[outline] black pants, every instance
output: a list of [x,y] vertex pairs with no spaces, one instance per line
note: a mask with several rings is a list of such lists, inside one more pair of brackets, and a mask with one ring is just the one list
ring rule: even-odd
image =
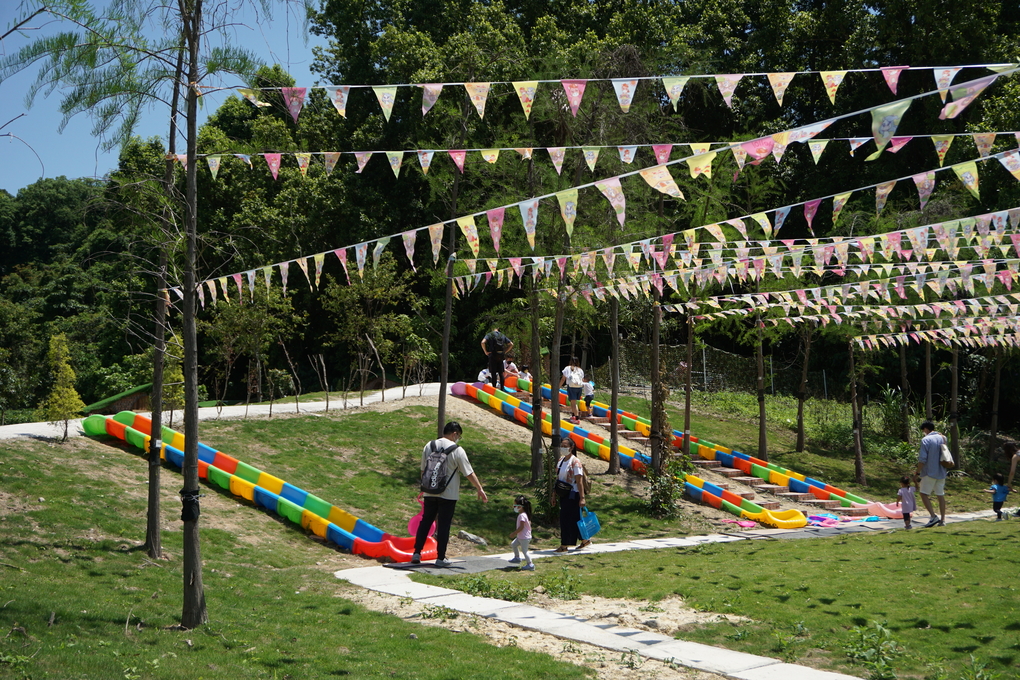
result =
[[446,559],[446,553],[455,506],[457,501],[445,499],[433,496],[424,496],[423,501],[423,516],[416,534],[414,553],[420,553],[426,542],[432,523],[436,522],[437,559]]
[[576,545],[580,536],[579,528],[577,523],[580,519],[580,499],[577,492],[571,491],[568,498],[559,498],[561,538],[560,544],[566,546],[572,546]]
[[488,367],[490,374],[490,380],[492,385],[498,389],[504,390],[504,353],[492,351],[488,356]]
[[993,502],[993,508],[998,518],[1002,519],[1002,514],[1001,509],[1004,503],[1005,502]]

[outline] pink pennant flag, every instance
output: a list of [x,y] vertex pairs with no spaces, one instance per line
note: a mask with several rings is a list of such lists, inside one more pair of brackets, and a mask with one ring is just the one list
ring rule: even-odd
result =
[[656,145],[651,145],[656,159],[657,164],[663,164],[669,162],[670,157],[673,144],[660,144]]
[[822,199],[814,199],[816,200],[809,201],[804,204],[804,215],[807,222],[810,233],[814,236],[813,227],[813,221]]
[[176,160],[181,163],[182,167],[186,170],[187,166],[187,154],[176,154]]
[[532,200],[522,202],[517,205],[520,211],[525,232],[530,246],[534,251],[535,245],[535,232],[536,228],[539,199],[530,199]]
[[424,117],[436,102],[443,88],[443,84],[422,84],[423,91],[422,102],[422,114]]
[[635,79],[624,79],[618,78],[612,80],[613,86],[616,93],[619,105],[624,113],[628,113],[639,81]]
[[637,148],[637,146],[619,146],[618,150],[621,162],[628,165],[634,161]]
[[911,176],[917,188],[920,204],[920,210],[924,209],[929,198],[935,186],[936,174],[934,171],[929,171]]
[[625,197],[618,177],[614,177],[595,184],[599,190],[607,199],[610,203],[622,228],[623,224],[624,226],[626,207]]
[[907,143],[913,139],[913,137],[892,137],[889,142],[889,145],[887,149],[889,153],[896,153]]
[[732,99],[737,85],[743,76],[742,74],[724,74],[714,76],[720,93],[723,97],[728,107],[732,109]]
[[350,88],[349,86],[338,86],[336,87],[327,87],[326,89],[330,94],[331,101],[338,112],[342,117],[346,117],[346,109]]
[[522,267],[521,269],[522,258],[518,257],[511,257],[513,258],[508,258],[512,269],[516,276],[520,278],[522,274]]
[[995,74],[965,84],[951,91],[952,96],[954,101],[946,105],[939,114],[939,120],[949,119],[953,119],[969,106],[984,90],[996,80],[999,74]]
[[281,90],[286,106],[296,124],[304,103],[306,92],[306,88],[302,87],[283,87]]
[[782,73],[768,73],[767,76],[775,97],[779,106],[782,107],[785,93],[792,79],[797,74],[794,72],[786,72]]
[[431,247],[434,260],[434,264],[437,264],[439,258],[444,227],[444,223],[439,223],[428,226]]
[[579,107],[581,103],[586,86],[587,80],[561,80],[572,114],[576,118]]
[[836,93],[845,76],[848,71],[822,71],[820,74],[823,84],[832,104],[834,105]]
[[434,155],[434,151],[418,150],[417,154],[423,173],[427,174],[431,164],[432,159]]
[[308,168],[310,163],[311,153],[295,153],[295,158],[302,176],[306,177]]
[[281,153],[265,153],[264,157],[274,179],[277,179],[281,163]]
[[464,171],[464,166],[466,155],[466,150],[449,150],[448,153],[461,173],[465,172]]
[[883,67],[880,69],[886,82],[893,94],[897,94],[898,81],[902,71],[910,68],[906,66],[895,66],[893,67]]
[[560,279],[563,279],[565,274],[566,257],[561,257],[556,259],[556,263],[559,269],[560,273]]
[[486,214],[495,251],[498,254],[500,250],[500,244],[505,213],[505,207],[500,207],[494,209],[488,210]]
[[465,83],[464,86],[480,117],[484,118],[485,107],[490,88],[490,83]]
[[324,152],[324,163],[327,176],[331,175],[340,157],[340,152]]
[[760,161],[766,157],[772,152],[775,142],[772,137],[765,137],[742,143],[741,148],[756,161]]
[[417,234],[417,230],[411,230],[402,233],[402,238],[406,255],[414,271],[416,271],[414,260],[414,254]]
[[357,169],[356,173],[361,174],[367,162],[371,156],[373,152],[355,152],[356,159],[357,163]]
[[936,82],[936,86],[943,102],[945,103],[949,89],[953,80],[962,68],[959,67],[934,69],[933,74]]
[[243,291],[242,274],[236,273],[231,275],[231,278],[234,280],[237,290],[239,300],[243,305]]
[[565,147],[549,147],[547,150],[554,167],[558,175],[561,173],[563,163],[565,154]]

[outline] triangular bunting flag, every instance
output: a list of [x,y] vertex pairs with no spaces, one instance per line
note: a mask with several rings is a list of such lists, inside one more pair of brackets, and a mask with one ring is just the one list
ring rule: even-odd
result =
[[388,245],[392,237],[388,236],[378,240],[373,250],[373,268],[377,267],[382,253]]
[[514,150],[521,155],[522,159],[525,160],[531,159],[533,150],[532,148],[515,148]]
[[340,157],[340,152],[324,152],[324,163],[327,176],[331,174],[335,167]]
[[891,153],[896,153],[907,143],[913,139],[912,137],[892,137],[889,142],[888,151]]
[[283,262],[278,265],[280,271],[282,286],[282,292],[284,296],[286,296],[289,274],[290,262]]
[[443,84],[424,84],[423,86],[422,107],[422,115],[426,115],[436,102],[443,88]]
[[728,107],[732,109],[732,98],[736,87],[743,76],[740,74],[723,74],[714,76],[720,93],[723,97]]
[[[351,284],[351,281],[347,267],[347,253],[346,248],[341,248],[333,251],[340,261],[349,285]],[[263,269],[266,279],[267,290],[268,290],[271,273],[271,268],[265,268]]]
[[577,213],[577,198],[578,192],[576,188],[558,192],[556,196],[559,203],[562,217],[565,223],[568,236],[572,235],[573,228]]
[[448,153],[455,163],[459,171],[462,173],[464,172],[464,166],[466,155],[466,150],[448,150]]
[[329,94],[331,101],[338,112],[342,117],[346,117],[346,109],[350,88],[349,86],[338,86],[336,87],[329,87],[325,88]]
[[503,225],[505,214],[505,207],[500,207],[494,209],[488,210],[486,214],[490,230],[490,235],[494,245],[495,253],[499,253]]
[[771,86],[779,107],[783,105],[783,98],[788,87],[796,72],[785,72],[783,73],[768,73],[767,77]]
[[921,173],[911,176],[917,188],[920,205],[920,210],[924,210],[927,202],[934,188],[936,179],[936,175],[934,171],[930,171]]
[[1018,180],[1020,180],[1020,154],[1017,150],[1012,150],[999,157],[1000,163]]
[[761,160],[768,156],[772,151],[775,142],[770,136],[761,138],[742,143],[741,147],[749,155],[757,161]]
[[590,171],[594,172],[600,149],[599,147],[582,147],[582,151],[584,156],[584,159]]
[[301,257],[295,261],[299,268],[305,276],[309,286],[310,290],[314,292],[314,289],[312,283],[312,279],[309,274],[308,267],[308,263],[305,257]]
[[996,136],[995,132],[989,133],[974,133],[972,136],[976,146],[980,158],[984,158],[989,155],[994,144]]
[[687,158],[686,161],[689,167],[691,177],[695,178],[702,174],[711,179],[712,163],[718,152],[712,151]]
[[847,71],[822,71],[820,74],[822,81],[831,103],[834,105],[837,90],[845,77]]
[[772,225],[765,213],[757,213],[751,215],[751,218],[757,222],[761,227],[767,240],[771,238],[773,232]]
[[618,150],[621,162],[628,165],[634,161],[637,148],[637,146],[619,146]]
[[813,236],[813,220],[821,203],[821,199],[814,199],[816,200],[809,201],[804,204],[804,215],[807,222],[809,231]]
[[420,165],[424,174],[427,174],[431,164],[431,162],[435,152],[433,151],[419,150],[417,153]]
[[356,173],[360,174],[363,170],[367,162],[371,156],[373,152],[355,152],[357,167]]
[[306,92],[306,88],[300,87],[283,87],[281,90],[286,106],[294,121],[296,123],[303,107]]
[[390,166],[393,172],[395,177],[399,177],[399,173],[401,168],[403,155],[403,151],[388,151],[385,152]]
[[490,83],[464,83],[465,88],[480,117],[484,118],[485,107],[487,98],[490,88]]
[[356,261],[359,275],[363,280],[364,277],[364,270],[366,262],[368,243],[362,243],[355,246]]
[[833,212],[832,219],[833,225],[835,225],[842,210],[852,193],[853,192],[848,192],[837,195],[833,198]]
[[470,248],[474,256],[478,256],[480,246],[478,233],[473,215],[457,218],[457,223],[468,242]]
[[397,90],[397,86],[373,86],[372,88],[376,96],[384,115],[385,121],[389,121],[395,101],[395,98]]
[[931,136],[939,161],[940,168],[942,167],[949,148],[954,138],[954,135],[944,135],[940,136]]
[[307,171],[309,166],[311,155],[310,153],[295,153],[295,158],[300,172],[303,177],[307,176]]
[[789,134],[788,130],[783,132],[771,135],[774,144],[773,145],[772,154],[778,164],[781,160],[787,147],[789,138]]
[[628,113],[639,81],[635,79],[621,79],[612,79],[613,86],[616,93],[619,105],[624,113]]
[[640,171],[640,175],[650,186],[663,193],[678,198],[683,199],[685,198],[664,164]]
[[537,221],[537,215],[539,199],[530,199],[532,200],[522,202],[517,205],[520,211],[525,232],[531,249],[534,250],[535,246],[535,233]]
[[951,166],[958,177],[964,185],[976,198],[980,199],[979,192],[979,181],[977,165],[975,161],[968,162]]
[[561,147],[549,147],[547,150],[554,167],[558,175],[561,173],[565,154],[565,148]]
[[880,69],[886,82],[893,94],[897,94],[897,90],[898,82],[901,72],[910,67],[902,66],[895,66],[893,67],[883,67]]
[[587,80],[560,80],[564,89],[570,109],[575,118],[581,103],[586,86]]
[[621,227],[625,224],[625,197],[618,177],[614,177],[604,181],[596,183],[596,186],[607,199],[610,203],[617,217],[619,223]]
[[677,111],[678,100],[684,88],[690,77],[685,76],[681,77],[667,77],[662,79],[663,85],[673,107],[674,111]]
[[888,196],[896,184],[896,180],[890,182],[879,184],[876,188],[876,213],[881,213],[886,204]]
[[774,221],[774,233],[778,234],[791,210],[793,206],[789,206],[777,209],[776,208],[773,223]]
[[861,146],[872,139],[870,138],[864,137],[862,138],[853,138],[849,140],[850,148],[850,155],[854,156],[857,149]]
[[480,153],[484,161],[488,162],[489,164],[493,164],[497,162],[500,153],[500,149],[496,148],[497,149],[488,149],[480,150]]
[[518,96],[527,120],[529,119],[536,93],[538,81],[519,81],[511,83]]
[[878,149],[865,160],[870,161],[876,159],[892,138],[911,102],[909,99],[880,107],[872,110],[873,119],[872,124],[873,137]]
[[281,153],[265,153],[264,157],[270,170],[274,180],[278,178],[278,174],[281,163]]
[[406,255],[413,270],[416,271],[414,260],[414,255],[417,232],[417,230],[411,230],[402,233],[402,238]]
[[978,96],[990,85],[997,79],[998,75],[992,75],[971,82],[955,89],[951,90],[953,102],[944,106],[939,116],[939,120],[952,119],[959,115]]
[[434,260],[434,264],[437,264],[439,258],[444,228],[444,223],[439,223],[428,226],[431,247]]
[[948,92],[953,80],[961,69],[960,67],[934,69],[933,72],[937,88],[943,102],[945,103]]
[[246,88],[240,88],[236,91],[245,99],[257,107],[267,107],[271,105],[267,102],[265,102],[258,99],[259,92],[257,90]]
[[663,164],[669,161],[673,144],[660,144],[658,145],[652,145],[654,155],[658,164]]
[[211,155],[206,157],[207,163],[211,173],[214,180],[217,178],[218,173],[221,163],[221,156],[217,155]]
[[828,142],[828,140],[812,140],[808,142],[809,149],[812,155],[815,164],[818,164],[820,157]]

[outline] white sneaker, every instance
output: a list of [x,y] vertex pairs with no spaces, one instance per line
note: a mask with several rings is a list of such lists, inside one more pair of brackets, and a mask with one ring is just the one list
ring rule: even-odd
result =
[[437,558],[433,564],[437,567],[449,567],[452,563],[450,560],[442,558]]
[[412,556],[411,561],[412,564],[420,564],[421,560],[421,556],[419,552],[415,552]]
[[934,527],[940,522],[939,518],[935,516],[931,516],[929,520],[924,526],[926,528]]

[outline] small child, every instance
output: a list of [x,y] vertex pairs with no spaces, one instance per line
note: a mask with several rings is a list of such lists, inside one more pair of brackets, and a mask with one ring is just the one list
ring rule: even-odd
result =
[[587,417],[591,417],[592,414],[591,409],[591,404],[594,398],[594,389],[595,385],[593,380],[591,380],[582,384],[582,393],[586,406]]
[[912,529],[911,519],[911,515],[916,509],[916,502],[911,477],[904,475],[900,480],[901,486],[898,492],[898,499],[897,504],[900,505],[904,522],[904,528],[908,530]]
[[1002,521],[1004,518],[1001,509],[1011,489],[1005,485],[1003,473],[995,473],[993,476],[993,483],[990,488],[983,491],[993,494],[993,508],[997,517],[996,521]]
[[478,375],[477,378],[477,382],[488,383],[490,380],[490,372],[488,368],[484,368]]
[[511,545],[514,552],[514,558],[510,560],[510,564],[520,564],[521,560],[518,549],[522,550],[525,563],[521,570],[533,571],[535,567],[528,551],[532,536],[532,531],[530,521],[530,515],[532,511],[530,502],[524,495],[519,495],[515,498],[514,511],[517,515],[515,531],[508,535],[513,539]]

